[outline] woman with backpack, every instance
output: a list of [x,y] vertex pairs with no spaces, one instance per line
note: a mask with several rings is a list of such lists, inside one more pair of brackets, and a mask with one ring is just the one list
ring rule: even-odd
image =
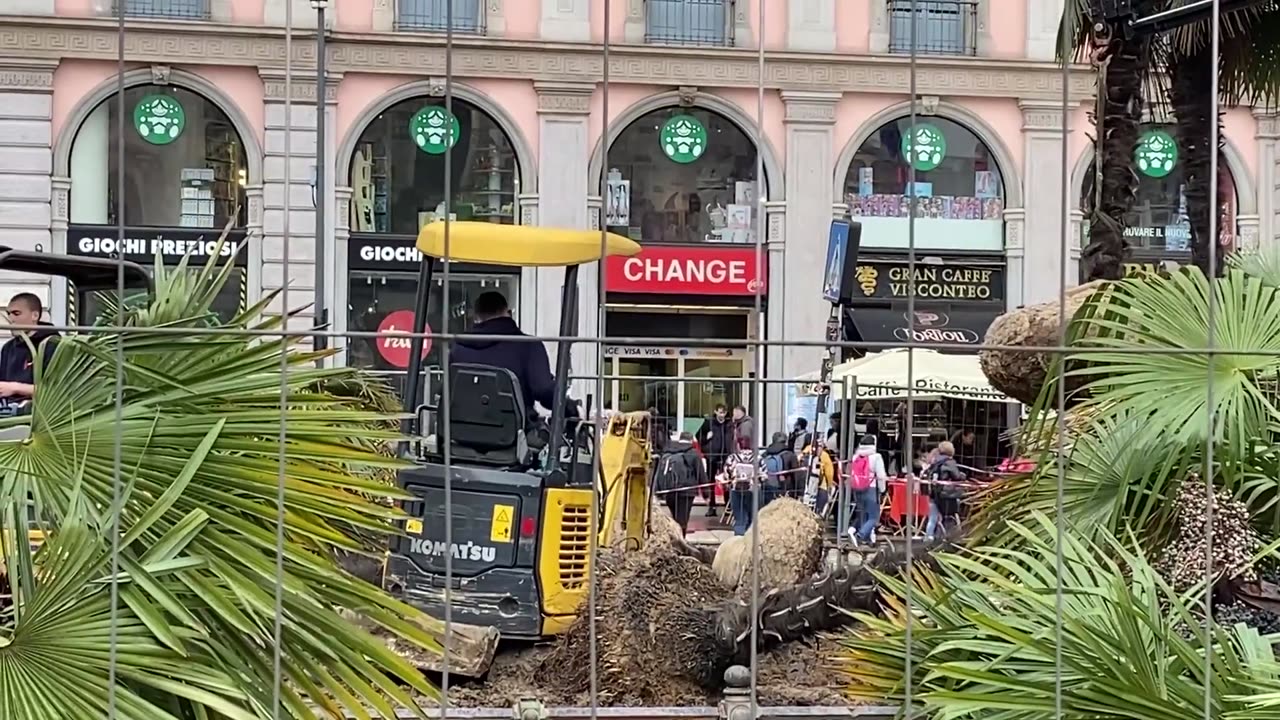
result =
[[960,470],[954,458],[956,447],[949,441],[942,441],[938,445],[931,463],[924,473],[929,499],[929,514],[925,531],[926,540],[931,541],[935,539],[938,527],[941,523],[942,515],[939,505],[941,501],[953,501],[963,494],[956,484],[967,480],[967,476]]
[[849,482],[855,504],[855,523],[848,528],[848,533],[856,546],[860,540],[874,545],[876,541],[875,530],[879,523],[880,511],[880,495],[885,490],[888,478],[883,458],[877,451],[877,437],[869,434],[863,437],[854,458],[850,463]]
[[754,492],[764,471],[749,438],[743,437],[737,439],[737,451],[728,457],[724,464],[723,477],[730,484],[729,505],[733,516],[734,534],[738,536],[744,535],[754,519]]

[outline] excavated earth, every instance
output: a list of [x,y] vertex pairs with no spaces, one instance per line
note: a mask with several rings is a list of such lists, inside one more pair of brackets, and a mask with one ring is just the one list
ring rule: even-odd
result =
[[[850,703],[838,693],[835,674],[831,667],[839,650],[836,641],[826,637],[815,637],[806,642],[791,643],[759,655],[757,678],[758,704],[773,706],[842,706]],[[500,650],[486,679],[461,681],[452,678],[447,696],[452,707],[511,707],[519,698],[534,697],[549,706],[590,706],[591,692],[567,692],[540,671],[555,646],[550,644],[508,648]],[[670,697],[665,706],[713,706],[720,698],[720,693],[700,691],[690,687]],[[651,705],[639,698],[614,697],[607,703],[596,693],[599,705],[630,706]]]
[[[449,703],[456,707],[508,707],[521,698],[534,698],[553,706],[705,706],[719,701],[725,667],[746,662],[750,612],[726,614],[720,609],[744,602],[744,553],[723,547],[715,562],[685,543],[664,508],[655,507],[651,517],[651,534],[643,548],[626,552],[605,550],[600,559],[593,652],[589,618],[581,615],[564,635],[549,643],[501,648],[485,679],[450,678]],[[757,700],[764,705],[804,706],[848,704],[837,692],[834,664],[840,647],[831,636],[810,635],[799,641],[782,644],[757,655]],[[787,586],[813,577],[818,568],[823,529],[812,512],[794,500],[781,499],[762,511],[756,524],[762,549],[761,574],[771,586]]]

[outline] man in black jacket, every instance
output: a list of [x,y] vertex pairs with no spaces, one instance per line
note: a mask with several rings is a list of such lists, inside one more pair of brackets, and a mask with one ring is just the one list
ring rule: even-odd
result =
[[[717,404],[712,415],[705,419],[696,434],[696,442],[707,459],[707,475],[713,478],[719,475],[727,457],[736,451],[734,422],[728,415],[726,405]],[[713,517],[716,513],[715,487],[706,487],[705,490],[708,501],[707,517]]]
[[654,491],[660,494],[675,520],[681,528],[682,534],[686,534],[696,488],[707,483],[707,472],[699,455],[693,444],[693,435],[686,431],[680,433],[679,438],[668,442],[654,464]]
[[510,370],[519,381],[527,413],[531,419],[537,418],[535,402],[549,411],[554,410],[556,383],[550,369],[548,354],[543,343],[502,339],[506,337],[521,337],[525,336],[513,318],[506,298],[499,292],[490,291],[481,294],[476,300],[473,310],[476,324],[467,334],[494,336],[481,339],[456,341],[449,359],[454,363],[469,363],[493,366]]
[[14,330],[14,337],[0,349],[0,397],[17,401],[29,399],[34,395],[34,362],[32,347],[42,354],[42,362],[47,364],[52,355],[59,332],[45,328],[51,325],[43,321],[43,306],[39,297],[30,293],[19,293],[10,300],[7,307],[7,317],[10,324],[17,326],[42,326],[35,330]]

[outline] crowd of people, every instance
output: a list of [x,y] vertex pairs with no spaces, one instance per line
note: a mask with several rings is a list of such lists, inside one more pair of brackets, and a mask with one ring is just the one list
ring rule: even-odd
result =
[[[840,460],[838,432],[832,428],[824,435],[810,431],[806,418],[797,418],[789,432],[774,432],[763,449],[756,446],[754,422],[742,405],[729,409],[720,404],[695,433],[682,432],[672,438],[659,426],[652,436],[655,450],[653,489],[660,496],[683,531],[687,532],[696,497],[705,498],[707,517],[718,516],[717,487],[724,492],[735,535],[743,535],[751,525],[755,512],[784,495],[801,499],[823,518],[832,514],[840,488],[846,487],[851,516],[847,522],[847,535],[854,544],[874,544],[881,519],[881,504],[892,478],[876,434],[863,435],[849,460]],[[957,461],[956,442],[943,439],[918,452],[910,471],[899,470],[897,476],[916,484],[918,494],[928,498],[928,514],[923,533],[926,540],[936,537],[946,510],[957,503],[969,478]],[[833,418],[833,428],[839,426],[838,415]],[[963,443],[964,431],[955,434]]]

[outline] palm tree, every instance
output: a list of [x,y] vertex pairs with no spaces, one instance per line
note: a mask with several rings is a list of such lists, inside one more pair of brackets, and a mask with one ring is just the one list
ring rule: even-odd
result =
[[[1269,102],[1280,93],[1280,77],[1275,73],[1276,39],[1280,37],[1280,8],[1269,2],[1222,15],[1220,56],[1211,58],[1210,23],[1204,20],[1155,39],[1130,34],[1116,24],[1091,23],[1086,0],[1071,0],[1064,10],[1061,34],[1077,56],[1084,53],[1100,63],[1099,107],[1095,112],[1095,122],[1101,121],[1101,170],[1095,169],[1086,183],[1084,208],[1090,226],[1090,238],[1082,253],[1089,269],[1088,280],[1122,278],[1129,249],[1122,232],[1138,186],[1132,163],[1144,106],[1144,87],[1156,96],[1145,101],[1158,101],[1163,94],[1176,121],[1176,134],[1183,168],[1193,263],[1208,275],[1220,274],[1226,263],[1211,261],[1210,217],[1219,208],[1218,179],[1209,177],[1212,152],[1218,152],[1221,166],[1221,135],[1217,149],[1209,146],[1212,123],[1221,121],[1212,111],[1211,71],[1216,61],[1220,74],[1219,96],[1223,107],[1247,101],[1254,104]],[[1182,4],[1186,0],[1140,0],[1134,3],[1134,15],[1144,16]]]
[[[1070,48],[1074,60],[1085,56],[1100,71],[1097,104],[1093,113],[1103,163],[1100,169],[1095,164],[1086,182],[1083,208],[1090,227],[1089,241],[1081,252],[1088,270],[1087,280],[1122,278],[1129,251],[1123,232],[1138,186],[1138,180],[1130,162],[1137,144],[1144,106],[1143,87],[1151,57],[1151,41],[1147,36],[1131,36],[1120,23],[1093,22],[1089,17],[1088,0],[1069,0],[1065,7],[1060,32],[1059,49]],[[1134,4],[1136,13],[1148,12],[1164,5],[1163,0],[1140,0]]]
[[[283,717],[307,718],[419,711],[416,696],[435,693],[416,668],[365,629],[363,623],[423,651],[438,652],[438,626],[427,617],[341,569],[340,552],[376,556],[402,516],[393,503],[400,495],[379,473],[400,463],[376,448],[396,437],[385,412],[369,409],[354,393],[333,391],[365,382],[357,370],[315,367],[323,353],[298,349],[297,339],[246,334],[278,328],[284,319],[260,317],[271,297],[229,322],[218,321],[209,305],[229,272],[211,262],[200,271],[156,267],[156,296],[152,302],[114,304],[109,315],[131,330],[63,337],[47,364],[35,367],[37,391],[31,415],[0,420],[0,584],[8,590],[0,605],[0,705],[7,720],[102,718],[113,702],[121,719],[270,718],[279,701]],[[46,540],[35,550],[25,539],[33,526]]]

